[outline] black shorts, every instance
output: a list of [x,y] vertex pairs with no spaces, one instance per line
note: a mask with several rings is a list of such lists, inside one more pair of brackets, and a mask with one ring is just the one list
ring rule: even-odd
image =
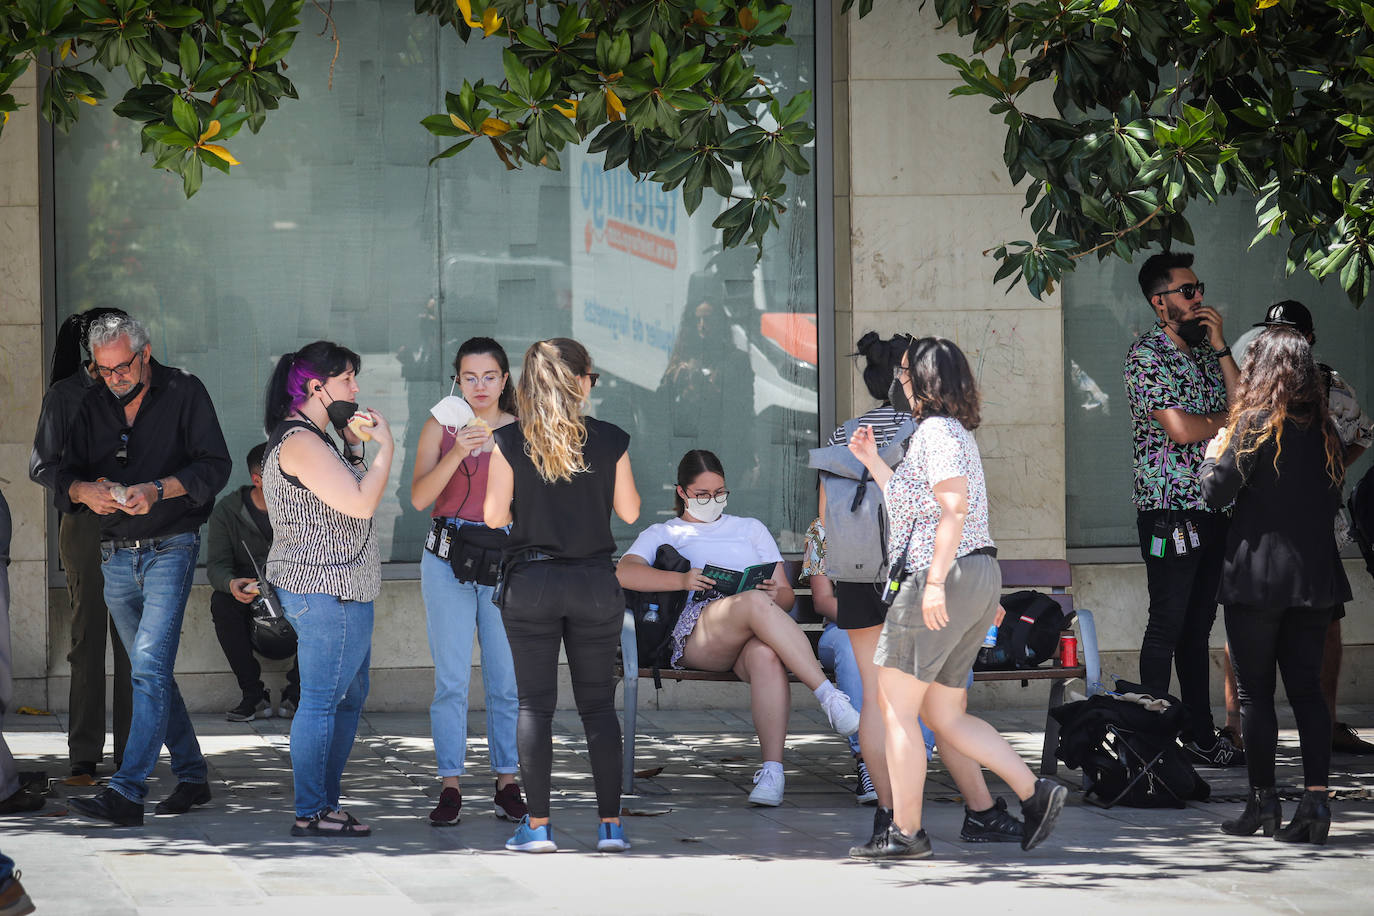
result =
[[862,629],[884,625],[888,609],[882,604],[881,597],[882,585],[873,583],[836,581],[834,587],[837,604],[837,625],[840,629],[847,630]]

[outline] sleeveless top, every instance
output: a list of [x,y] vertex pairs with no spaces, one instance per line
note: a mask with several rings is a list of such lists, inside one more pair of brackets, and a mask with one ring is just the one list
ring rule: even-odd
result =
[[[456,517],[479,523],[483,523],[483,506],[490,464],[491,452],[485,451],[464,459],[452,475],[436,500],[431,517]],[[440,448],[440,456],[446,455],[456,444],[456,435],[444,428]]]
[[505,551],[507,556],[526,550],[536,550],[561,559],[592,559],[609,561],[617,547],[610,526],[617,462],[628,449],[630,435],[617,426],[589,417],[584,419],[588,435],[582,453],[588,470],[573,475],[570,481],[545,482],[539,475],[526,451],[526,441],[520,423],[510,424],[495,431],[496,441],[513,472],[513,524]]
[[325,594],[349,601],[371,602],[380,594],[380,560],[373,520],[353,518],[325,504],[320,498],[280,468],[280,451],[283,441],[306,430],[330,443],[336,460],[359,480],[367,471],[347,462],[329,438],[311,424],[287,419],[274,430],[263,468],[263,491],[274,535],[266,566],[266,576],[271,584],[296,594]]

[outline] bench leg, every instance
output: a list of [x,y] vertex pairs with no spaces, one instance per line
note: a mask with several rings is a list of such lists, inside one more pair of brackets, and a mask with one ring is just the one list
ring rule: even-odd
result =
[[[1057,772],[1057,759],[1055,755],[1059,738],[1059,722],[1047,712],[1044,743],[1042,749],[1042,758],[1039,772],[1043,776],[1054,776]],[[1052,682],[1048,706],[1051,710],[1063,703],[1066,685],[1066,680],[1056,680]]]
[[1080,640],[1086,672],[1086,692],[1088,696],[1105,692],[1101,680],[1099,645],[1095,627],[1095,620],[1091,611],[1079,608],[1077,612],[1077,620]]
[[638,657],[633,614],[627,609],[622,630],[623,703],[624,708],[622,793],[628,795],[634,793],[634,774],[638,687]]

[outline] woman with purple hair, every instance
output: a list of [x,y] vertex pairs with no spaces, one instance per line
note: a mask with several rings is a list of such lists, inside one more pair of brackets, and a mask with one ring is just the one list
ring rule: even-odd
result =
[[[368,836],[371,830],[340,807],[341,774],[352,747],[368,687],[374,601],[380,590],[380,563],[373,517],[383,496],[395,445],[386,419],[376,410],[358,411],[356,379],[362,360],[353,350],[321,340],[280,358],[268,387],[264,425],[270,437],[263,469],[263,490],[274,535],[265,574],[298,636],[301,699],[290,730],[296,816],[292,836]],[[372,440],[379,446],[369,468],[363,443]],[[343,449],[325,431],[331,424],[344,442]]]

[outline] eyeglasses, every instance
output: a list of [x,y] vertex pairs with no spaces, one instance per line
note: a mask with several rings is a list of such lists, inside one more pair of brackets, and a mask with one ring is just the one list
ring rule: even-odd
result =
[[486,387],[498,384],[501,379],[501,373],[487,373],[480,376],[470,373],[459,376],[450,376],[451,381],[456,381],[466,386],[475,387],[481,386]]
[[115,461],[122,467],[128,466],[128,448],[131,431],[128,427],[120,431],[120,445],[116,450],[114,456]]
[[729,489],[723,489],[714,493],[696,494],[697,495],[688,494],[687,499],[691,502],[699,506],[706,506],[709,502],[725,503],[730,493]]
[[600,374],[595,372],[586,373],[586,377],[588,377],[591,381],[591,387],[595,387],[599,380]]
[[893,378],[899,380],[905,377],[909,377],[910,373],[909,367],[898,365],[893,368]]
[[140,352],[124,362],[113,367],[96,366],[96,370],[102,379],[108,379],[117,374],[121,377],[125,376],[130,372],[132,364],[144,354]]
[[1183,296],[1187,300],[1191,300],[1204,294],[1205,285],[1202,281],[1195,283],[1186,283],[1175,289],[1168,289],[1159,291],[1154,295],[1168,295],[1173,293],[1177,293]]

